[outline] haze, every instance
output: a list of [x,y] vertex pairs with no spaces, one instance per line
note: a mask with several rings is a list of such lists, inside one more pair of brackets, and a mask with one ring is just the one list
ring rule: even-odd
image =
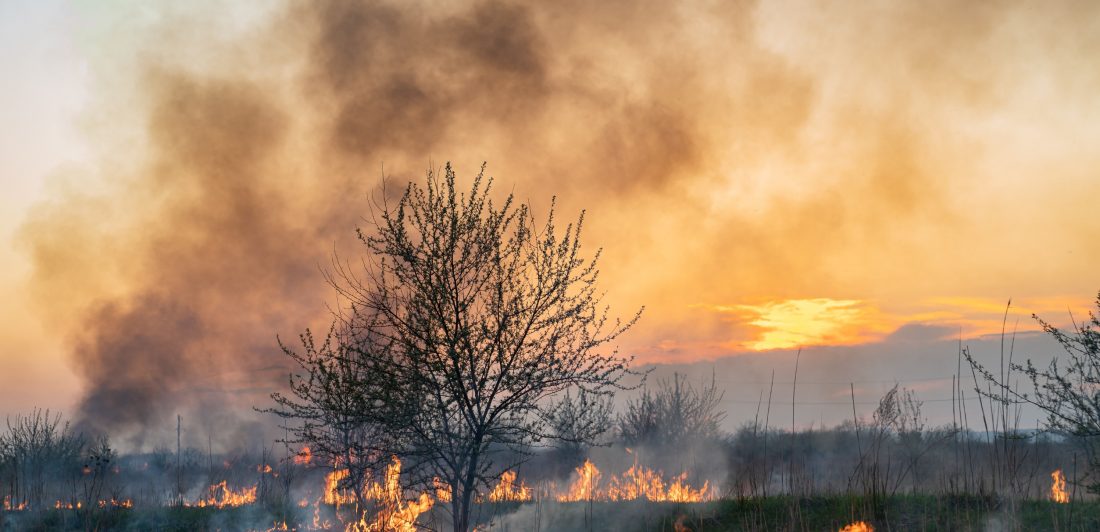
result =
[[[619,346],[643,364],[672,364],[734,383],[726,392],[731,405],[755,401],[766,370],[789,371],[792,350],[803,347],[811,382],[869,382],[862,400],[873,400],[890,381],[908,383],[930,400],[948,396],[949,382],[925,387],[920,379],[951,374],[933,366],[954,361],[959,340],[992,347],[1012,297],[1007,329],[1033,332],[1032,312],[1062,325],[1089,308],[1098,288],[1100,168],[1100,6],[1091,2],[560,2],[546,3],[266,2],[261,9],[214,3],[34,2],[0,5],[0,180],[0,415],[51,406],[104,427],[134,432],[171,427],[180,408],[230,413],[257,404],[285,380],[276,340],[323,323],[334,297],[318,271],[334,251],[355,256],[354,233],[385,175],[396,186],[450,160],[468,178],[486,161],[499,195],[512,192],[544,214],[553,195],[562,220],[587,211],[584,241],[591,252],[604,248],[601,284],[620,315],[645,305],[644,317]],[[805,401],[826,404],[835,389],[807,390]],[[1049,345],[1024,334],[1021,345],[1047,357]]]

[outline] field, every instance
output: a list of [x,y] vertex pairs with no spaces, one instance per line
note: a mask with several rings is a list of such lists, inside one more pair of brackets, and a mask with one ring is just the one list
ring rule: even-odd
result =
[[[634,530],[639,531],[837,530],[861,520],[877,530],[1030,530],[1037,531],[1096,530],[1100,525],[1100,505],[1093,502],[1059,504],[1048,501],[1026,501],[1011,505],[986,498],[962,496],[899,495],[873,502],[861,497],[845,496],[794,498],[782,496],[701,503],[655,503],[644,501],[605,503],[554,503],[544,506],[541,521],[534,519],[533,504],[513,504],[508,508],[481,508],[488,514],[505,512],[514,517],[497,521],[490,529],[503,531]],[[76,511],[54,509],[27,515],[5,512],[4,530],[161,530],[165,531],[248,530],[318,530],[310,525],[311,515],[297,520],[295,508],[256,507],[216,508],[118,509],[90,516]],[[266,528],[256,526],[261,520],[270,523]],[[421,522],[430,527],[431,519]]]
[[[555,453],[536,454],[518,475],[507,474],[474,505],[473,520],[479,530],[635,530],[639,531],[834,530],[861,523],[874,530],[1092,530],[1100,528],[1100,504],[1081,487],[1074,465],[1077,449],[1074,439],[1022,432],[1016,437],[926,429],[918,433],[886,433],[876,439],[867,425],[857,431],[851,426],[793,433],[750,426],[712,441],[677,449],[630,449],[620,446],[592,449],[576,468],[562,469],[567,458]],[[399,461],[392,462],[384,475],[357,491],[346,484],[347,471],[302,452],[275,457],[270,449],[255,455],[215,456],[188,449],[177,458],[169,452],[127,455],[70,472],[53,466],[41,469],[41,484],[35,468],[24,469],[18,479],[9,468],[0,489],[0,530],[200,530],[243,531],[292,530],[448,530],[450,522],[447,490],[404,488]]]

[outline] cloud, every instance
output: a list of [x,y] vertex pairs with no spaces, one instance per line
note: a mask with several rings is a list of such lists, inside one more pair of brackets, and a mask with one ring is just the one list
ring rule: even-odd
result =
[[[795,348],[764,351],[731,351],[703,360],[680,359],[651,365],[650,379],[666,378],[677,372],[698,383],[709,382],[713,374],[724,395],[722,406],[727,412],[725,429],[730,430],[770,409],[772,426],[787,427],[791,422],[791,399],[794,394],[796,424],[801,427],[833,426],[852,419],[854,407],[859,418],[869,419],[880,397],[895,384],[914,391],[917,399],[923,402],[922,413],[931,427],[950,424],[960,405],[952,403],[952,387],[959,383],[973,423],[979,423],[977,397],[968,364],[960,355],[960,347],[965,347],[986,367],[999,368],[1003,347],[1005,359],[1021,363],[1029,358],[1042,368],[1064,350],[1048,335],[1037,333],[1017,334],[1013,341],[1002,344],[1000,335],[958,338],[958,331],[946,327],[909,322],[881,339],[857,345],[837,346],[814,346],[802,348],[798,363],[797,390],[794,377]],[[1039,411],[1025,407],[1021,412],[1024,425],[1040,419]],[[1028,386],[1026,376],[1014,374],[1022,391]],[[985,430],[980,426],[970,425],[973,431]]]
[[[780,3],[565,2],[526,4],[498,0],[454,3],[321,0],[250,8],[205,5],[113,14],[90,68],[98,86],[88,117],[103,164],[63,185],[31,213],[20,238],[36,266],[31,290],[67,342],[85,387],[81,413],[88,425],[132,433],[138,443],[174,412],[249,406],[265,399],[194,391],[235,388],[222,375],[281,364],[274,338],[324,323],[332,299],[317,271],[335,249],[354,256],[353,227],[362,222],[383,172],[397,185],[448,159],[467,177],[486,159],[502,193],[512,191],[542,214],[555,194],[563,217],[587,208],[587,252],[604,245],[603,286],[622,315],[645,303],[649,311],[622,346],[628,353],[686,358],[713,356],[761,326],[772,331],[763,346],[880,335],[870,306],[825,306],[826,320],[795,304],[790,312],[809,328],[792,332],[781,306],[755,309],[757,323],[736,323],[698,306],[790,301],[872,301],[885,315],[912,315],[911,302],[929,295],[999,296],[1016,285],[1029,295],[1081,293],[1100,252],[1087,237],[1100,229],[1086,204],[1098,185],[1087,170],[1098,162],[1095,121],[1037,123],[1042,131],[1073,133],[1074,142],[1048,141],[1028,160],[1001,131],[1024,130],[1049,93],[1084,117],[1100,117],[1087,52],[1096,46],[1088,16],[1072,9],[1011,2],[993,8],[968,5],[792,6]],[[1051,42],[1040,72],[1046,88],[1017,83],[1032,59],[1029,43]],[[1042,256],[1050,248],[1075,252],[1072,261],[1007,260],[1006,248],[1017,257]],[[1036,192],[1028,167],[1056,185]],[[1067,188],[1077,191],[1070,207],[1053,209]]]
[[834,300],[825,298],[788,300],[754,305],[738,305],[731,307],[717,307],[716,310],[737,315],[759,330],[754,340],[745,345],[754,350],[779,349],[823,344],[834,345],[866,342],[878,324],[871,315],[873,310],[863,302],[856,300]]

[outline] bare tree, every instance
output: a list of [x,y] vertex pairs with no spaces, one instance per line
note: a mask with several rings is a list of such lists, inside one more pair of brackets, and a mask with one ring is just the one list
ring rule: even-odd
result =
[[335,468],[346,469],[348,474],[339,478],[339,487],[358,496],[373,474],[378,474],[390,459],[390,434],[386,429],[385,416],[391,414],[387,406],[391,400],[386,393],[389,385],[383,372],[373,371],[370,357],[361,355],[386,347],[372,332],[373,328],[360,325],[354,329],[337,324],[333,326],[319,345],[309,330],[299,336],[302,348],[299,352],[280,341],[283,352],[293,360],[302,371],[289,376],[290,397],[277,392],[271,395],[277,407],[260,410],[276,414],[288,422],[285,426],[294,436],[288,443],[308,443],[312,455]]
[[647,444],[661,446],[675,446],[688,441],[717,437],[719,424],[726,414],[718,408],[724,394],[718,390],[713,375],[710,383],[697,388],[683,375],[675,372],[671,380],[660,380],[656,390],[644,389],[640,396],[629,402],[625,412],[617,419],[620,436],[627,445]]
[[[357,230],[367,256],[356,267],[335,257],[328,279],[348,305],[337,315],[340,341],[355,339],[335,349],[334,359],[349,363],[349,385],[293,389],[300,405],[325,404],[333,393],[352,394],[351,404],[333,409],[352,413],[353,420],[377,427],[384,436],[372,444],[380,451],[404,459],[403,477],[427,486],[436,476],[452,489],[450,509],[455,531],[469,530],[471,503],[498,475],[529,456],[531,446],[560,436],[549,428],[551,398],[573,387],[593,396],[608,396],[625,387],[631,361],[604,347],[635,323],[641,311],[627,320],[612,319],[596,288],[598,251],[592,259],[582,257],[579,240],[584,215],[561,231],[556,228],[552,202],[546,223],[538,227],[528,205],[516,203],[511,196],[496,206],[488,196],[492,180],[484,178],[484,166],[467,193],[456,191],[455,174],[448,163],[442,175],[429,171],[425,185],[409,184],[397,205],[378,204],[369,227]],[[327,423],[325,406],[306,418]],[[310,379],[320,366],[307,364]]]
[[51,498],[61,498],[65,492],[63,480],[70,480],[80,473],[79,461],[87,441],[83,435],[72,430],[68,422],[62,423],[61,413],[52,415],[49,410],[34,409],[30,414],[6,419],[7,432],[0,434],[0,471],[11,504],[25,503],[32,508],[42,509]]
[[556,442],[555,446],[562,457],[569,461],[579,460],[583,455],[586,445],[594,444],[598,445],[607,444],[603,439],[611,430],[613,422],[612,417],[612,398],[594,395],[580,389],[575,396],[568,390],[563,398],[547,409],[544,416]]

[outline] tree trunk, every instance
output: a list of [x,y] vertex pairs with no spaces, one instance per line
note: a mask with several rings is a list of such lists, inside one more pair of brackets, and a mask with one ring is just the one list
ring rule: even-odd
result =
[[[479,465],[479,459],[480,453],[475,451],[471,453],[470,460],[466,468],[465,478],[461,479],[461,494],[455,493],[455,500],[459,502],[454,515],[454,532],[468,532],[470,528],[469,518],[474,488],[477,483],[477,473]],[[480,449],[480,444],[481,438],[477,436],[476,441],[475,449]]]
[[470,528],[469,519],[473,488],[474,482],[472,482],[469,477],[462,482],[462,492],[460,498],[456,492],[457,510],[454,514],[454,532],[468,532]]

